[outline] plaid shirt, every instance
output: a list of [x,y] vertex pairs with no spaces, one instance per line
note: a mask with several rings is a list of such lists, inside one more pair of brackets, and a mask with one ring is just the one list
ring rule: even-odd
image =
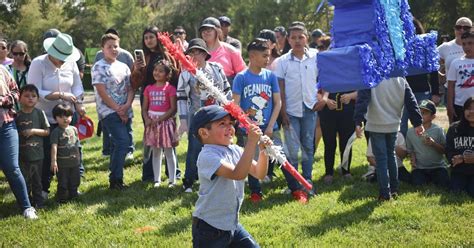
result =
[[13,121],[16,115],[15,106],[14,108],[15,103],[19,98],[19,91],[18,87],[16,83],[11,76],[6,70],[2,70],[0,74],[1,78],[0,83],[5,83],[9,91],[9,92],[4,95],[0,96],[0,125],[1,127],[5,121],[7,123]]

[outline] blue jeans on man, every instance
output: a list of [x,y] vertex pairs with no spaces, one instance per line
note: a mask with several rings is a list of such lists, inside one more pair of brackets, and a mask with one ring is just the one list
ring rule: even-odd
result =
[[203,146],[195,136],[189,133],[188,134],[188,144],[186,158],[185,173],[183,181],[183,184],[184,188],[188,188],[192,187],[193,183],[198,179],[198,174],[197,167],[196,165],[198,156]]
[[[289,115],[289,128],[284,128],[285,138],[285,152],[287,155],[288,160],[298,171],[298,153],[301,146],[302,156],[302,169],[303,173],[302,175],[307,181],[311,182],[315,148],[314,147],[315,124],[317,119],[317,113],[306,107],[303,102],[303,117],[297,117]],[[301,187],[294,177],[285,170],[282,170],[287,181],[289,187],[292,192],[301,188]]]
[[125,158],[129,150],[130,138],[129,133],[131,129],[131,125],[132,121],[130,117],[127,122],[124,124],[117,113],[112,113],[105,117],[102,121],[107,127],[110,133],[111,140],[114,144],[111,154],[109,168],[110,172],[109,179],[110,183],[119,182],[123,183],[123,171],[125,163]]
[[17,130],[16,125],[14,121],[10,122],[4,123],[0,127],[0,156],[1,160],[0,163],[0,168],[3,172],[9,183],[12,191],[16,199],[19,206],[24,210],[31,207],[31,204],[29,200],[26,183],[20,169],[19,164],[19,139]]
[[376,162],[376,166],[377,180],[379,185],[380,197],[384,199],[390,199],[392,193],[398,193],[399,182],[398,179],[398,170],[396,162],[395,145],[397,134],[396,132],[392,133],[382,133],[370,132],[370,138],[372,146],[373,152]]
[[192,233],[192,237],[193,247],[219,248],[224,247],[237,247],[241,248],[252,247],[259,247],[259,246],[252,236],[247,232],[243,226],[239,223],[235,231],[227,231],[218,229],[210,225],[204,221],[197,218],[193,216]]

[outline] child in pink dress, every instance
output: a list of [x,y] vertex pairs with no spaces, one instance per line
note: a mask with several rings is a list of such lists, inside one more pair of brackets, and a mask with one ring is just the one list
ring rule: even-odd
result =
[[171,73],[171,68],[167,61],[161,60],[154,65],[153,76],[156,81],[155,83],[146,87],[144,91],[144,96],[142,108],[142,115],[145,122],[145,141],[146,145],[153,147],[152,158],[154,177],[154,187],[159,187],[161,182],[161,172],[162,156],[163,150],[166,157],[169,175],[169,187],[174,187],[176,183],[176,167],[177,159],[173,147],[177,145],[178,141],[175,118],[174,118],[177,108],[176,88],[168,83]]

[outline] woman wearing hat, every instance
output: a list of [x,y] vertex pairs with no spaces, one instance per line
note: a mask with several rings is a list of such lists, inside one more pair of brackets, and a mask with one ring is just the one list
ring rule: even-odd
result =
[[225,74],[229,82],[232,84],[233,79],[237,73],[243,71],[246,67],[245,63],[242,58],[240,51],[231,45],[227,43],[223,42],[219,40],[219,36],[221,32],[221,26],[219,20],[213,17],[209,17],[204,19],[199,29],[199,32],[202,38],[205,42],[208,50],[211,56],[209,60],[211,62],[216,62],[222,65],[224,69]]
[[[193,75],[187,71],[184,71],[180,74],[177,91],[178,109],[180,124],[178,131],[180,135],[188,131],[188,147],[186,157],[186,165],[185,176],[183,182],[185,192],[189,193],[192,192],[192,186],[197,177],[197,169],[196,165],[197,157],[202,148],[202,144],[194,136],[189,134],[188,129],[191,118],[198,109],[206,105],[216,104],[215,100],[204,91],[199,88],[199,83]],[[206,47],[206,43],[201,38],[195,38],[189,42],[189,46],[185,53],[190,56],[200,70],[201,69],[214,83],[214,85],[227,95],[228,100],[232,99],[230,84],[225,76],[224,71],[221,65],[217,63],[207,61],[211,56]]]
[[24,178],[19,167],[19,141],[18,134],[14,119],[16,115],[14,107],[15,103],[18,99],[19,95],[19,91],[17,86],[10,74],[4,66],[0,66],[0,150],[0,167],[7,179],[18,203],[22,209],[25,218],[32,219],[38,218],[35,209],[31,207]]
[[[60,32],[57,37],[46,38],[43,43],[43,47],[47,53],[34,58],[30,66],[26,83],[35,85],[39,91],[40,98],[38,102],[37,107],[45,112],[52,130],[57,127],[57,123],[52,114],[52,110],[58,103],[65,103],[71,105],[80,116],[85,116],[85,109],[82,104],[82,100],[84,91],[78,67],[75,62],[80,58],[80,54],[79,49],[75,48],[71,36]],[[52,176],[49,170],[51,161],[50,152],[50,141],[48,136],[44,141],[45,156],[43,166],[43,177],[42,181],[44,194],[48,193]]]
[[[156,83],[153,76],[154,64],[160,60],[164,60],[168,61],[172,69],[170,83],[175,87],[177,86],[180,69],[179,65],[163,46],[157,37],[159,30],[157,26],[152,26],[145,29],[142,36],[142,47],[145,57],[144,61],[137,59],[134,63],[131,74],[131,85],[134,90],[141,88],[140,95],[140,102],[143,103],[143,91],[148,85]],[[151,150],[149,146],[144,146],[144,162],[142,174],[142,181],[153,181],[154,177],[151,157]]]

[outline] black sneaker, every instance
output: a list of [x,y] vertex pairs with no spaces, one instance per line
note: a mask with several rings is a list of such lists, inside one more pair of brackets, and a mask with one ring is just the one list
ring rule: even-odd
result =
[[387,196],[379,195],[378,197],[378,201],[381,202],[389,201],[391,200],[391,196],[389,194],[388,198]]
[[111,182],[110,185],[110,189],[117,190],[124,190],[128,188],[128,186],[123,183],[124,182],[118,181],[116,182]]

